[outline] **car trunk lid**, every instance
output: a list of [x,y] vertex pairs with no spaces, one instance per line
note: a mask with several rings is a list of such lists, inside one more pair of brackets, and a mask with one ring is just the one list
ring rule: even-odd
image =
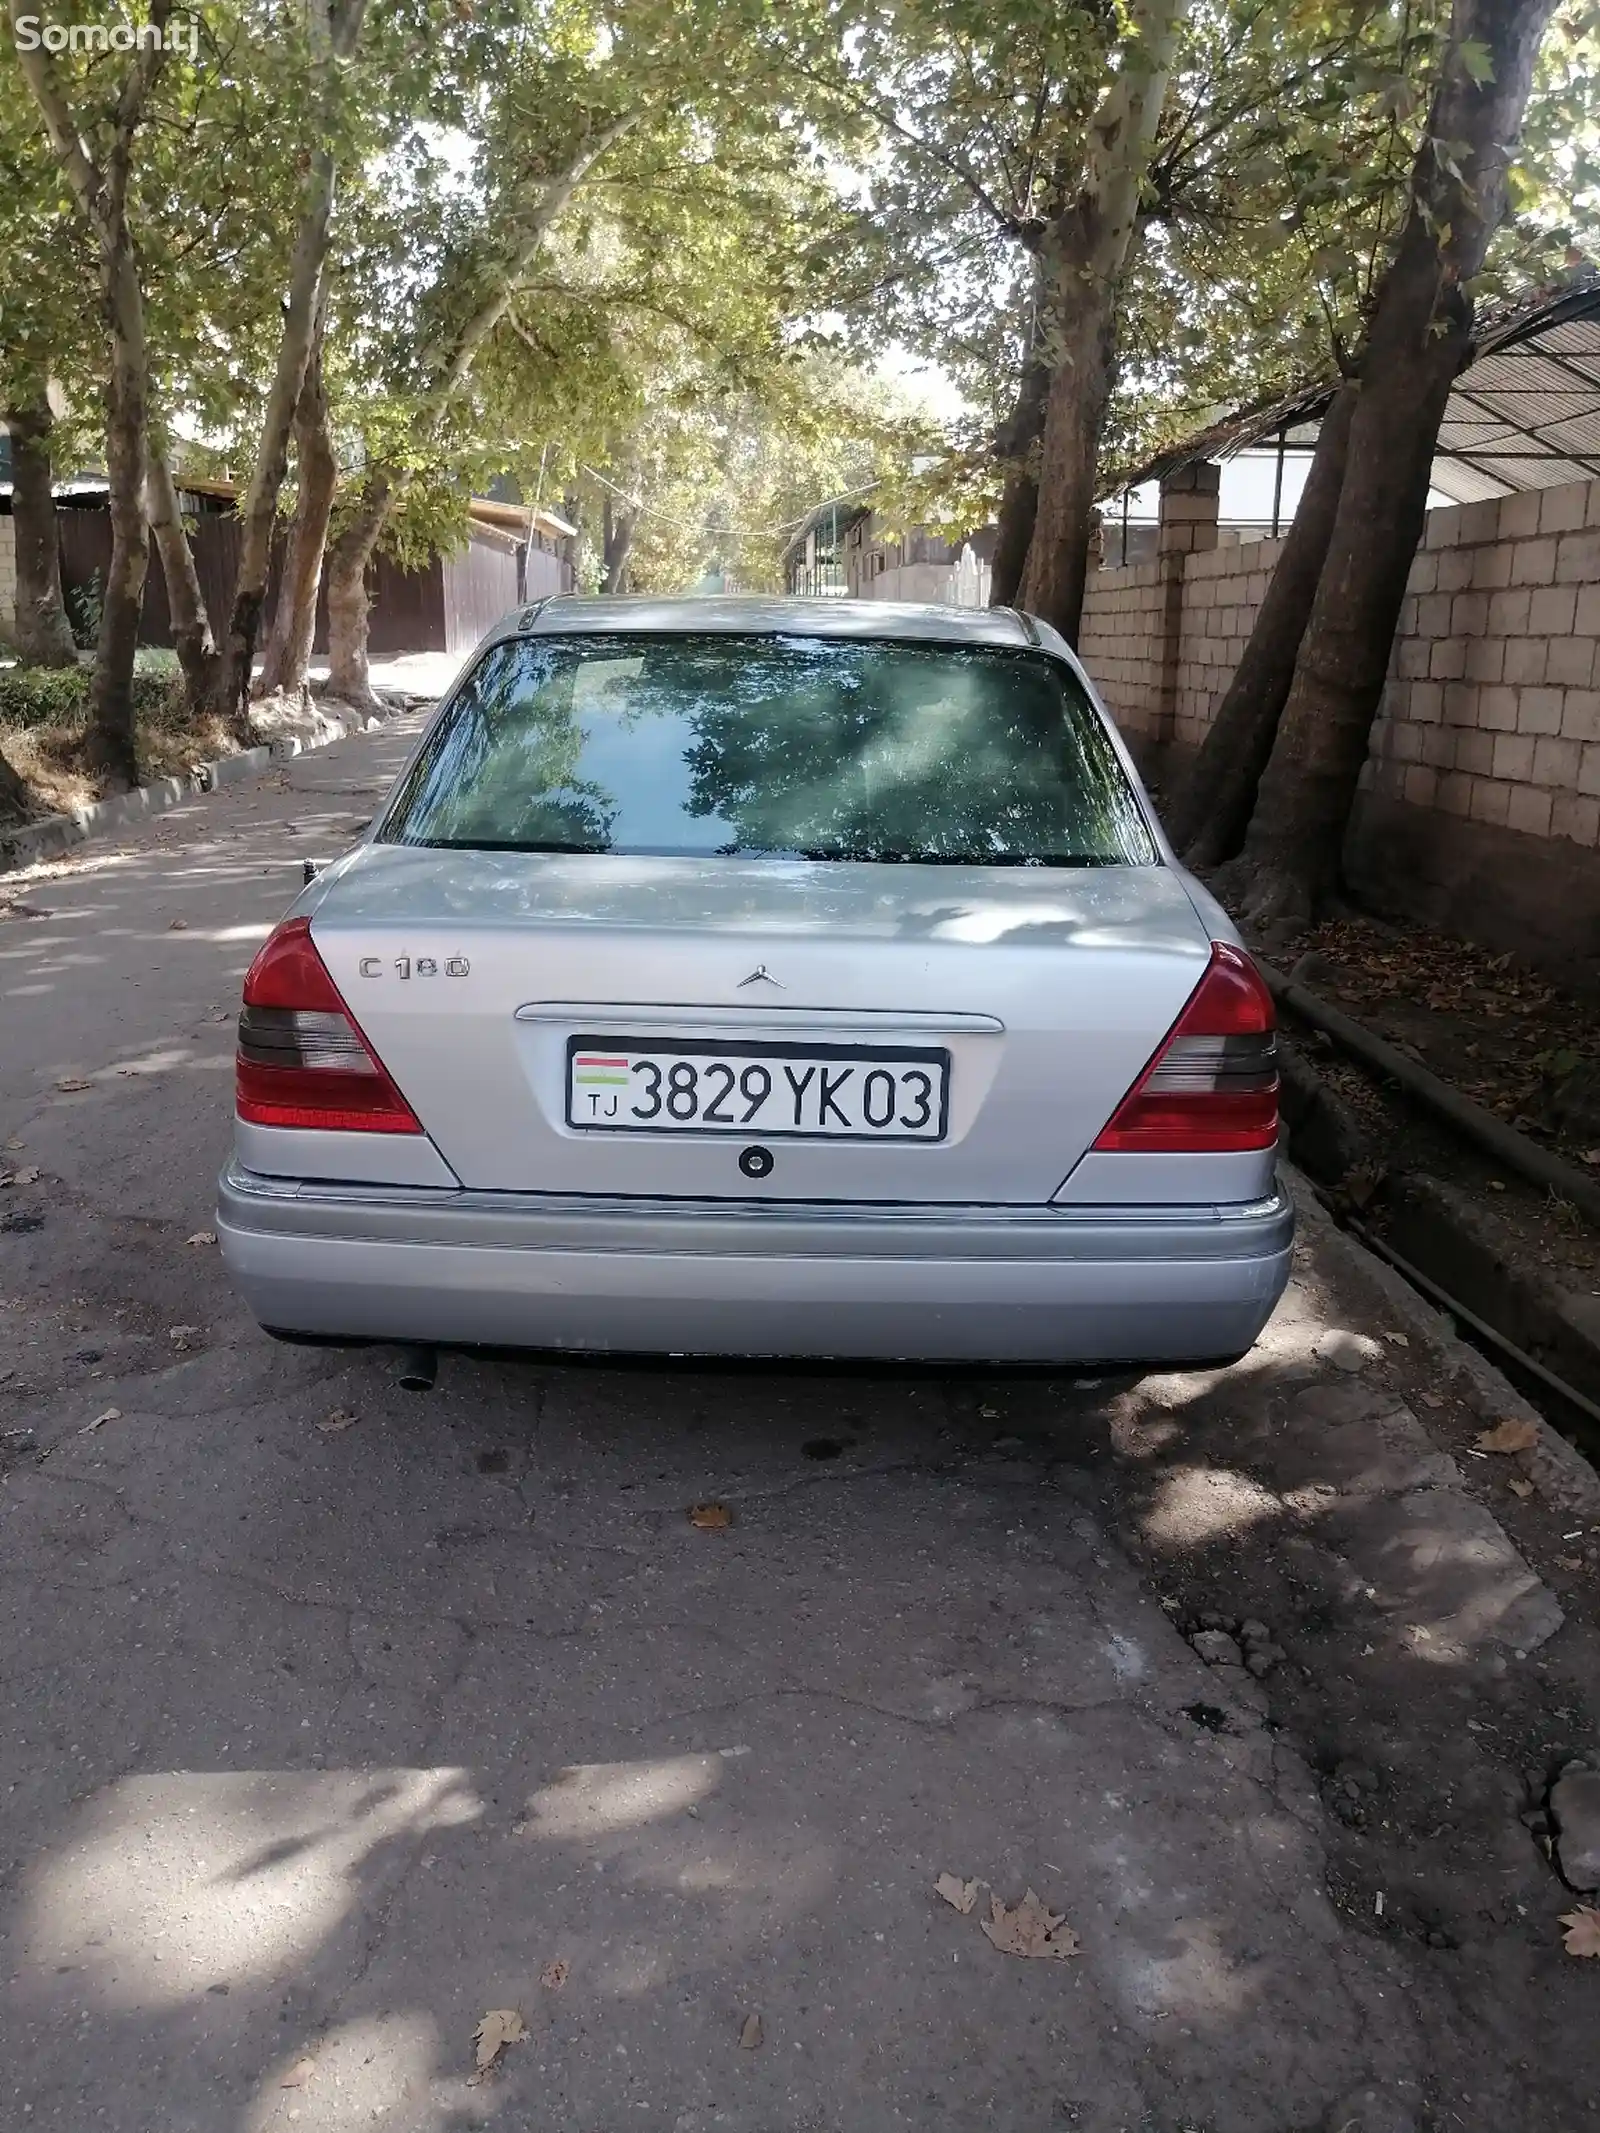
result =
[[[1049,1200],[1077,1164],[1174,1021],[1206,967],[1210,942],[1178,875],[1168,867],[1014,868],[436,850],[368,844],[322,878],[312,912],[313,939],[373,1047],[463,1185],[485,1189],[702,1198],[1036,1204]],[[582,1131],[567,1122],[568,1054],[576,1038],[591,1047],[734,1046],[741,1057],[775,1045],[800,1061],[814,1048],[837,1060],[859,1050],[949,1054],[949,1110],[942,1139],[770,1139],[771,1168],[748,1175],[738,1160],[757,1135]]]

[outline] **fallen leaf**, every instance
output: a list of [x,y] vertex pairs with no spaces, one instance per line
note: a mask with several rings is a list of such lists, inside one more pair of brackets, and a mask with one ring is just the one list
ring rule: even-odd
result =
[[1409,1338],[1399,1331],[1387,1330],[1383,1334],[1384,1340],[1401,1347],[1409,1347]]
[[169,922],[168,930],[178,931],[188,930],[187,922],[180,918],[176,918]]
[[968,1915],[973,1910],[980,1885],[977,1880],[964,1881],[944,1871],[935,1882],[936,1893],[961,1914]]
[[1554,1560],[1555,1565],[1565,1571],[1573,1572],[1583,1568],[1583,1561],[1580,1557],[1556,1556]]
[[86,1434],[93,1433],[109,1422],[121,1419],[122,1410],[114,1406],[108,1408],[83,1427],[79,1433]]
[[1441,1408],[1444,1404],[1443,1398],[1435,1393],[1423,1392],[1418,1395],[1420,1403],[1431,1409]]
[[554,1990],[563,1986],[569,1974],[569,1965],[565,1958],[556,1958],[547,1962],[543,1967],[540,1974],[540,1982],[543,1987]]
[[712,1501],[693,1505],[688,1509],[689,1520],[694,1527],[704,1530],[720,1530],[732,1525],[732,1513],[724,1503]]
[[200,1333],[202,1329],[195,1325],[175,1325],[168,1328],[168,1336],[180,1351],[187,1351],[192,1338]]
[[991,1896],[991,1918],[982,1922],[982,1930],[999,1951],[1020,1957],[1066,1959],[1080,1952],[1080,1943],[1074,1931],[1065,1925],[1064,1916],[1053,1915],[1030,1887],[1019,1905],[1009,1910],[998,1897]]
[[1534,1495],[1534,1486],[1532,1482],[1517,1476],[1512,1476],[1507,1483],[1512,1494],[1521,1499],[1526,1499]]
[[94,1085],[88,1078],[72,1076],[59,1079],[55,1085],[58,1091],[72,1093],[89,1090]]
[[42,1173],[36,1166],[17,1170],[13,1176],[11,1182],[19,1186],[25,1186],[38,1182]]
[[14,1152],[23,1149],[25,1145],[24,1141],[19,1138],[13,1137],[6,1140],[3,1145],[6,1152]]
[[752,2050],[759,2048],[763,2041],[763,2027],[760,2014],[754,2012],[747,2016],[741,2028],[739,2039],[741,2049]]
[[492,2067],[506,2047],[522,2039],[526,2034],[526,2026],[520,2013],[513,2008],[487,2011],[474,2032],[476,2048],[476,2067],[480,2077]]
[[1479,1433],[1475,1440],[1477,1448],[1483,1452],[1510,1455],[1532,1449],[1539,1443],[1538,1426],[1530,1420],[1506,1418],[1491,1429]]
[[208,1230],[202,1230],[187,1237],[185,1241],[186,1245],[193,1247],[199,1247],[215,1245],[217,1241],[216,1233]]
[[1568,1929],[1564,1937],[1563,1945],[1568,1954],[1582,1958],[1600,1958],[1600,1909],[1586,1905],[1561,1916],[1561,1924]]
[[341,1432],[356,1424],[359,1420],[359,1414],[355,1411],[335,1407],[317,1426],[320,1431],[331,1434]]
[[279,2085],[280,2089],[294,2089],[302,2087],[310,2080],[316,2070],[316,2062],[308,2057],[299,2060],[292,2066],[280,2081]]

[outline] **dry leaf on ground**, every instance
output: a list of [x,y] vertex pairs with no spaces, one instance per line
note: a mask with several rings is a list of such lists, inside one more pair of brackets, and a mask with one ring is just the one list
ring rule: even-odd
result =
[[557,1958],[549,1961],[544,1965],[540,1975],[540,1984],[549,1989],[558,1989],[564,1985],[569,1974],[569,1963],[563,1958]]
[[1061,1916],[1053,1915],[1030,1887],[1019,1905],[1009,1910],[998,1897],[991,1896],[991,1918],[982,1922],[982,1930],[999,1951],[1019,1957],[1066,1958],[1081,1952],[1078,1937]]
[[180,918],[176,918],[169,922],[168,930],[179,931],[188,929],[188,922]]
[[1475,1440],[1476,1448],[1487,1453],[1510,1455],[1533,1449],[1539,1443],[1539,1430],[1532,1420],[1505,1418],[1493,1428],[1479,1433]]
[[88,1434],[99,1430],[103,1425],[121,1418],[122,1411],[113,1405],[82,1427],[79,1434]]
[[294,2089],[304,2086],[311,2078],[316,2070],[316,2062],[307,2056],[294,2063],[279,2082],[280,2089]]
[[968,1915],[974,1908],[980,1884],[977,1880],[964,1881],[945,1871],[939,1875],[935,1883],[936,1893],[961,1914]]
[[13,1137],[6,1140],[3,1145],[6,1152],[15,1152],[24,1148],[25,1143],[21,1138]]
[[757,2050],[763,2041],[763,2027],[760,2013],[752,2013],[746,2017],[741,2029],[739,2039],[740,2046],[747,2050]]
[[37,1167],[18,1169],[12,1177],[11,1182],[19,1186],[26,1186],[38,1182],[42,1174]]
[[688,1516],[692,1525],[701,1530],[716,1530],[730,1527],[733,1515],[727,1505],[719,1502],[707,1502],[693,1505],[689,1509]]
[[185,1243],[189,1246],[199,1247],[215,1245],[217,1241],[216,1233],[208,1230],[201,1230],[186,1238]]
[[356,1424],[360,1420],[357,1412],[341,1408],[335,1408],[316,1426],[324,1433],[338,1433]]
[[1562,1916],[1560,1922],[1567,1929],[1563,1943],[1566,1952],[1576,1957],[1600,1958],[1600,1909],[1586,1905]]
[[89,1090],[93,1085],[89,1078],[70,1076],[59,1079],[55,1085],[60,1092],[73,1093]]
[[1512,1494],[1521,1499],[1526,1499],[1534,1495],[1534,1487],[1533,1483],[1523,1478],[1514,1476],[1509,1479],[1508,1486]]
[[498,2009],[487,2012],[474,2031],[476,2050],[476,2068],[480,2076],[492,2068],[506,2047],[522,2039],[526,2034],[526,2026],[520,2013],[514,2009]]
[[1418,1395],[1420,1403],[1431,1409],[1441,1408],[1444,1404],[1443,1398],[1435,1393],[1423,1392]]

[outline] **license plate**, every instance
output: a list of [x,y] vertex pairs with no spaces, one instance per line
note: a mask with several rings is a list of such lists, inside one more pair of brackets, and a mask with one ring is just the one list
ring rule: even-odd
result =
[[861,1140],[942,1140],[947,1127],[949,1055],[944,1049],[790,1044],[742,1045],[730,1042],[667,1043],[585,1035],[568,1040],[566,1123],[576,1129],[612,1132],[726,1134],[752,1140],[791,1137]]

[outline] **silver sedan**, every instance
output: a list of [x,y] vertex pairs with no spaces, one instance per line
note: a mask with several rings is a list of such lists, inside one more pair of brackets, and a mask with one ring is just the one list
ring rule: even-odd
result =
[[240,1019],[234,1154],[221,1179],[218,1234],[229,1269],[264,1327],[291,1336],[650,1353],[1086,1363],[1222,1361],[1250,1348],[1287,1281],[1293,1216],[1274,1172],[1278,1119],[1271,997],[1222,911],[1173,858],[1114,726],[1063,640],[1019,614],[832,600],[567,598],[510,616],[479,648],[362,841],[309,885],[251,965]]

